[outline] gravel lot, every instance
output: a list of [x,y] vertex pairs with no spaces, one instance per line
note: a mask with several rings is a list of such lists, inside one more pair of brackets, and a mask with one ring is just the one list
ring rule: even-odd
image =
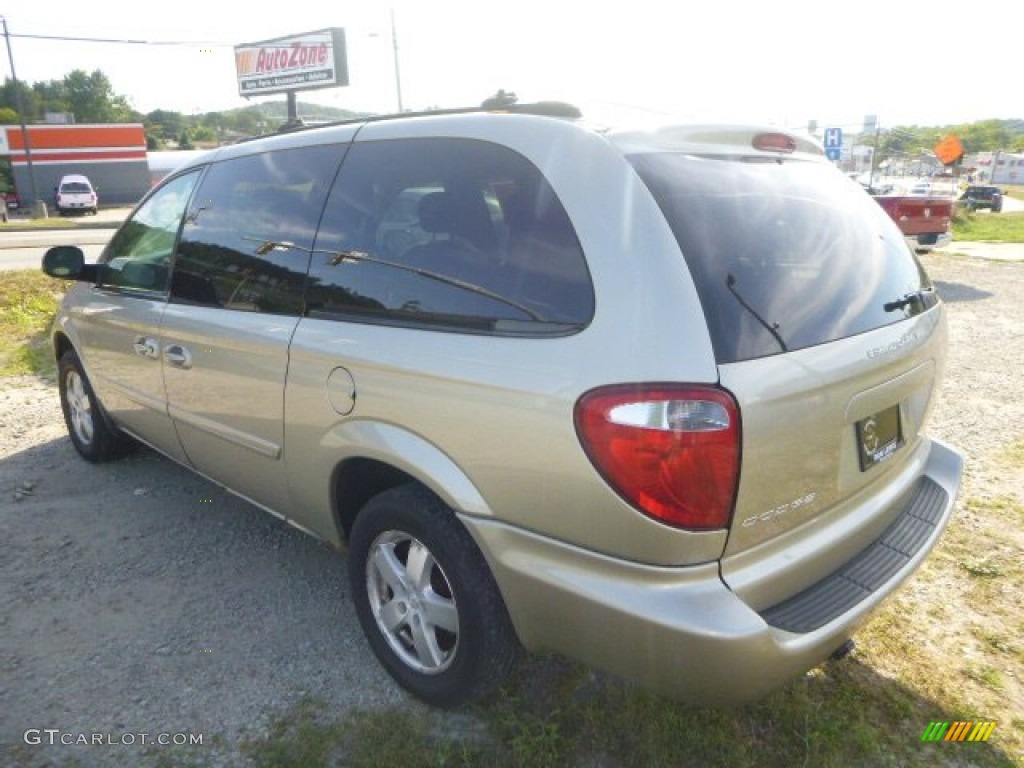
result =
[[[201,765],[244,765],[238,742],[264,733],[269,722],[308,695],[325,700],[331,709],[418,706],[396,687],[374,661],[355,621],[341,555],[145,449],[119,463],[91,466],[78,459],[65,435],[54,387],[33,379],[5,380],[0,399],[0,743],[6,752],[0,763],[22,766],[134,766],[158,764],[170,747],[144,747],[162,734],[203,734],[203,747],[192,753]],[[969,459],[963,499],[970,495],[1024,495],[1022,471],[988,470],[985,459],[1024,439],[1024,264],[934,254],[923,259],[947,302],[951,327],[951,360],[930,431],[964,450]],[[56,745],[23,743],[26,729],[58,729],[67,741],[97,735],[130,745]]]

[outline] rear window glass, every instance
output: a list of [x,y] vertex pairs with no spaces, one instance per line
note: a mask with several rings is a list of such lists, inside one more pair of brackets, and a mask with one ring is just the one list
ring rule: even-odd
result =
[[62,184],[61,188],[61,192],[66,193],[88,193],[92,191],[88,184],[81,182],[70,182]]
[[[735,362],[809,347],[891,324],[923,311],[936,301],[927,278],[896,225],[868,195],[830,166],[811,162],[708,158],[676,153],[651,153],[629,158],[656,198],[677,239],[700,295],[718,363]],[[900,302],[903,298],[925,290],[921,301]]]

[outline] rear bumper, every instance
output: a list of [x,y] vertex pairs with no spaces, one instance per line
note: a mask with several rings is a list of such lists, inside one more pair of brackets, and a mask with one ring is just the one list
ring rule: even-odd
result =
[[[893,524],[878,539],[811,588],[776,606],[757,612],[722,582],[717,563],[681,568],[654,567],[603,556],[493,521],[464,517],[464,522],[479,542],[493,570],[522,643],[530,651],[554,651],[680,699],[706,703],[736,703],[759,698],[821,662],[842,645],[875,608],[918,568],[938,541],[950,517],[962,474],[962,457],[944,445],[934,441],[917,486],[928,498],[923,500],[916,491],[901,497],[902,508]],[[878,558],[885,560],[881,574],[857,581],[865,572],[875,571]],[[903,550],[896,559],[883,557],[894,543]]]
[[916,250],[930,250],[944,247],[950,244],[953,240],[952,234],[948,232],[942,233],[931,233],[906,236],[907,242]]

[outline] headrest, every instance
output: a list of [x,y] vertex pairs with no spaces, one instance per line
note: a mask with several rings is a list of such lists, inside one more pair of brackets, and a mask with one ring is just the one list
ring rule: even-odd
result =
[[451,234],[457,230],[458,211],[456,202],[451,195],[445,192],[432,192],[423,196],[418,203],[418,212],[420,227],[425,231],[432,234],[438,234],[442,233]]

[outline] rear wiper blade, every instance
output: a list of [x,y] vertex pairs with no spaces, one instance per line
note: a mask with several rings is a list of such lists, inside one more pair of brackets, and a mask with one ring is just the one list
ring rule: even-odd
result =
[[908,293],[899,299],[883,304],[884,311],[889,312],[897,311],[914,304],[920,304],[923,306],[925,302],[924,291],[919,291]]
[[783,338],[779,332],[780,327],[778,323],[770,323],[742,297],[735,286],[737,281],[734,275],[730,273],[727,274],[726,283],[728,289],[742,306],[773,336],[783,352],[787,352],[788,348]]

